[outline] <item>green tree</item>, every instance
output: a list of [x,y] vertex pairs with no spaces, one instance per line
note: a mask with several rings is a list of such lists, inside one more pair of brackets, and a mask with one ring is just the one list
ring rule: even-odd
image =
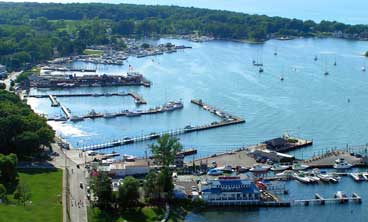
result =
[[93,177],[92,176],[90,187],[91,185],[91,189],[97,198],[97,200],[95,203],[100,209],[105,210],[110,208],[112,200],[112,195],[111,180],[108,176],[106,172],[98,172],[97,176]]
[[26,202],[30,200],[31,198],[31,191],[28,185],[24,183],[20,182],[16,188],[14,195],[14,199],[16,199],[25,206]]
[[173,163],[176,157],[177,153],[181,151],[182,150],[182,146],[180,143],[178,138],[172,137],[167,134],[157,139],[157,144],[153,144],[149,146],[153,155],[153,157],[158,163],[164,167],[169,167],[169,165]]
[[7,200],[7,191],[4,185],[2,184],[0,184],[0,202],[5,202],[6,204]]
[[0,154],[0,173],[1,171],[0,178],[0,183],[4,184],[6,186],[10,186],[16,182],[17,175],[17,171],[16,167],[17,163],[17,157],[15,154],[11,154],[7,155]]
[[139,184],[138,180],[132,177],[129,176],[124,178],[123,183],[119,185],[118,202],[120,207],[123,208],[127,207],[128,208],[136,206],[138,202],[140,196],[139,189]]

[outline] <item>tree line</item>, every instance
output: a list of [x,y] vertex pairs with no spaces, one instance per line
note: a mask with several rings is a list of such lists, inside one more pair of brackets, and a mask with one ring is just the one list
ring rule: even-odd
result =
[[46,124],[46,119],[34,113],[28,105],[24,103],[14,94],[1,89],[0,90],[0,154],[16,154],[21,159],[28,159],[36,156],[42,151],[42,147],[49,146],[54,138],[54,132],[51,127]]
[[9,70],[18,69],[31,64],[35,64],[57,56],[64,56],[81,53],[87,45],[96,44],[117,44],[119,35],[148,36],[166,34],[191,34],[195,32],[200,34],[222,39],[246,39],[256,41],[263,41],[273,37],[282,36],[305,36],[328,35],[340,32],[339,36],[351,38],[368,38],[368,25],[349,25],[334,21],[323,21],[319,23],[309,20],[304,21],[297,19],[291,19],[261,15],[252,15],[227,11],[180,7],[174,6],[151,6],[124,4],[117,5],[98,3],[83,4],[79,3],[70,4],[42,3],[0,3],[0,63],[7,65]]

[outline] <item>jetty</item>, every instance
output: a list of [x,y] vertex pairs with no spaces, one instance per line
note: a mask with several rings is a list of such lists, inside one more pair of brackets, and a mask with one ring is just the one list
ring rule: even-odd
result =
[[[141,96],[136,93],[132,92],[127,92],[129,93],[78,93],[62,94],[42,95],[28,95],[28,97],[39,98],[50,98],[52,105],[57,103],[59,102],[53,102],[56,101],[56,97],[104,97],[119,96],[123,97],[128,96],[132,97],[137,105],[140,105],[147,104],[147,103],[142,96]],[[58,106],[61,104],[57,105]]]
[[67,119],[70,119],[72,116],[70,110],[63,105],[61,105],[61,108],[64,113],[65,114]]
[[48,95],[49,98],[51,102],[51,106],[53,107],[57,107],[61,105],[60,104],[56,99],[55,96],[51,95]]
[[90,72],[95,73],[96,71],[96,69],[81,69],[73,68],[57,67],[43,67],[42,69],[44,70],[51,71],[68,72]]
[[[229,114],[205,104],[200,100],[191,100],[192,103],[200,106],[204,108],[205,110],[207,106],[210,112],[222,118],[220,121],[216,121],[209,124],[194,126],[188,125],[182,128],[160,132],[154,132],[147,135],[139,136],[130,138],[120,139],[115,140],[101,144],[89,145],[80,147],[80,149],[87,150],[97,150],[109,148],[139,142],[149,140],[156,139],[166,134],[173,136],[188,133],[201,131],[220,127],[232,125],[236,124],[245,123],[245,120],[239,117]],[[156,111],[151,111],[154,112]]]
[[306,164],[312,168],[332,168],[335,163],[335,160],[343,158],[344,159],[354,167],[359,167],[366,166],[361,156],[352,155],[352,153],[346,151],[341,149],[342,150],[336,150],[326,151],[326,152],[319,155],[317,155],[311,158],[304,161],[305,165]]

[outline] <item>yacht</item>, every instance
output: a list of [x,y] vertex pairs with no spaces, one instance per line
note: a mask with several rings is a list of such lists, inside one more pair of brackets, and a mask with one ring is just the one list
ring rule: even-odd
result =
[[233,171],[232,167],[229,165],[224,166],[215,168],[216,170],[221,171],[224,173],[232,173]]
[[313,172],[309,172],[308,171],[307,176],[310,178],[311,182],[315,182],[318,183],[321,179],[316,175],[318,174],[316,174],[312,171]]
[[138,111],[130,111],[125,115],[129,117],[134,117],[142,115],[142,111],[140,110],[136,110]]
[[268,166],[256,164],[248,171],[255,173],[265,173],[271,168]]
[[341,158],[336,160],[334,165],[333,166],[334,169],[343,170],[345,169],[349,169],[353,166],[351,164],[345,161],[345,159]]
[[271,168],[272,171],[284,171],[290,169],[291,166],[290,165],[286,165],[274,164]]
[[307,165],[302,164],[298,163],[296,163],[292,165],[292,169],[296,171],[303,170],[307,169],[308,168],[310,167]]

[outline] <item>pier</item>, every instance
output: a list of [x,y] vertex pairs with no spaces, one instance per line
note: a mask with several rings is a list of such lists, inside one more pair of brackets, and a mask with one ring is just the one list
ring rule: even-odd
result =
[[61,108],[64,113],[65,114],[67,119],[70,119],[72,116],[70,110],[63,105],[61,105]]
[[[52,101],[55,100],[56,102],[56,97],[100,97],[119,96],[128,96],[132,97],[137,105],[140,105],[147,104],[143,97],[133,92],[130,92],[126,93],[88,93],[68,94],[63,94],[43,95],[28,95],[28,97],[39,98],[50,98],[53,107],[54,102]],[[56,105],[59,106],[60,104]],[[53,99],[51,98],[52,96],[53,98]]]
[[362,203],[362,199],[361,198],[357,193],[353,193],[351,197],[346,196],[339,197],[335,195],[335,197],[329,198],[325,198],[320,195],[321,194],[316,193],[314,199],[307,199],[293,200],[292,203],[294,205],[301,205],[308,206],[311,204],[315,204],[324,205],[327,203],[338,203],[342,204],[350,202],[361,203]]
[[130,138],[120,139],[105,143],[85,146],[80,147],[80,149],[87,150],[99,150],[129,144],[143,141],[156,139],[166,134],[173,136],[177,135],[205,130],[236,124],[245,123],[245,120],[235,116],[228,114],[217,109],[215,109],[208,105],[206,105],[200,100],[191,100],[191,102],[202,107],[205,106],[209,108],[215,110],[212,112],[216,115],[221,116],[221,121],[217,122],[213,122],[209,124],[194,126],[189,125],[185,127],[174,130],[170,130],[161,132],[154,132],[147,135]]
[[53,107],[57,107],[61,105],[60,104],[53,95],[48,95],[49,98],[51,102],[51,106]]
[[96,71],[96,69],[85,69],[67,68],[59,67],[61,68],[55,67],[44,67],[42,68],[43,70],[52,71],[69,72],[90,72],[95,73]]

